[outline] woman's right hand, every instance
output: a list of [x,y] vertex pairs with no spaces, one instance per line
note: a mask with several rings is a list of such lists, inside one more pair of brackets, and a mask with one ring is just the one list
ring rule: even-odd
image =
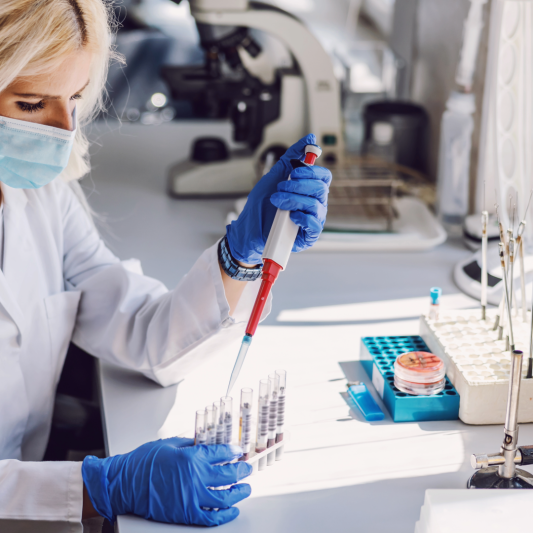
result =
[[[291,252],[300,252],[312,246],[318,239],[323,229],[327,211],[329,187],[332,179],[331,171],[319,166],[305,166],[293,169],[291,159],[303,160],[305,153],[305,147],[310,144],[315,145],[316,139],[314,133],[304,137],[290,147],[269,172],[262,177],[250,193],[243,210],[237,219],[225,228],[231,253],[235,260],[245,264],[254,265],[262,263],[262,255],[278,208],[290,211],[290,218],[299,228],[293,247]],[[290,174],[291,180],[287,181]]]
[[[252,466],[244,462],[228,463],[242,456],[242,449],[232,445],[194,445],[191,439],[171,438],[147,443],[127,454],[101,459],[91,456],[86,457],[82,466],[82,476],[90,499],[96,511],[102,516],[113,522],[117,515],[133,514],[152,520],[166,523],[211,526],[227,523],[238,516],[239,510],[233,506],[250,495],[251,489],[248,484],[234,484],[251,474]],[[218,487],[232,485],[228,490],[214,490],[208,487]]]

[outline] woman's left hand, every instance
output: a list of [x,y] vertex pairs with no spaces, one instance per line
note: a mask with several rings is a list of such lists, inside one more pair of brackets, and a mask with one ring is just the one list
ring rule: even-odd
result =
[[[291,147],[287,151],[266,175],[262,177],[249,195],[244,209],[237,219],[227,226],[227,235],[231,253],[236,260],[252,265],[262,263],[261,257],[276,213],[277,208],[291,211],[290,219],[298,225],[299,229],[292,251],[299,252],[310,247],[316,242],[322,231],[326,218],[329,187],[332,178],[330,170],[319,166],[292,168],[290,159],[303,159],[306,145],[316,143],[315,135],[311,134],[303,138]],[[292,180],[287,180],[290,174]]]
[[[245,462],[231,462],[242,456],[242,448],[230,445],[195,445],[193,440],[175,437],[147,443],[128,453],[101,459],[91,456],[85,458],[82,465],[83,480],[94,509],[102,516],[113,522],[118,515],[133,514],[147,519],[166,523],[209,526],[221,525],[235,519],[240,514],[235,505],[250,495],[250,485],[238,482],[252,473],[252,466]],[[230,486],[230,488],[214,490],[214,488]]]

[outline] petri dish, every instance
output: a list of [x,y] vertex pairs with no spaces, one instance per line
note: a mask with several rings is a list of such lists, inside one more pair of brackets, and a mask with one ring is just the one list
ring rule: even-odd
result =
[[428,352],[416,351],[400,354],[394,364],[395,382],[395,386],[402,391],[410,394],[419,395],[430,395],[435,394],[443,390],[445,385],[445,365],[441,358],[434,354]]

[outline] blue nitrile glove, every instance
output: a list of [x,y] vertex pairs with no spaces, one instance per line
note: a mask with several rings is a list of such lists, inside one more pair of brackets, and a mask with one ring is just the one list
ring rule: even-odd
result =
[[213,490],[207,487],[218,487],[233,484],[251,474],[252,466],[244,462],[225,464],[243,455],[241,448],[231,445],[194,445],[192,439],[170,438],[147,443],[129,453],[102,459],[91,456],[86,457],[82,466],[83,481],[95,510],[110,521],[114,521],[117,515],[132,514],[148,519],[165,523],[211,526],[227,523],[239,516],[239,510],[233,506],[250,495],[251,489],[248,484],[237,484],[226,490]]
[[[303,160],[305,145],[316,143],[315,135],[309,134],[292,146],[287,151],[265,176],[258,182],[249,195],[244,209],[237,219],[227,226],[227,236],[232,255],[237,260],[247,264],[261,264],[261,258],[277,209],[291,210],[291,220],[300,227],[292,251],[299,252],[312,246],[317,240],[323,228],[326,218],[329,187],[332,177],[329,170],[316,166],[293,169],[290,163],[291,159]],[[291,173],[291,181],[286,180]]]

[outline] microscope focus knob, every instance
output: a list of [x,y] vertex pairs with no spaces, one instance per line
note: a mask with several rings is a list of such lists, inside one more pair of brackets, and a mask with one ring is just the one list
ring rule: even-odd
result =
[[212,137],[202,137],[195,140],[193,145],[191,159],[198,162],[204,163],[228,160],[229,156],[228,149],[223,139]]

